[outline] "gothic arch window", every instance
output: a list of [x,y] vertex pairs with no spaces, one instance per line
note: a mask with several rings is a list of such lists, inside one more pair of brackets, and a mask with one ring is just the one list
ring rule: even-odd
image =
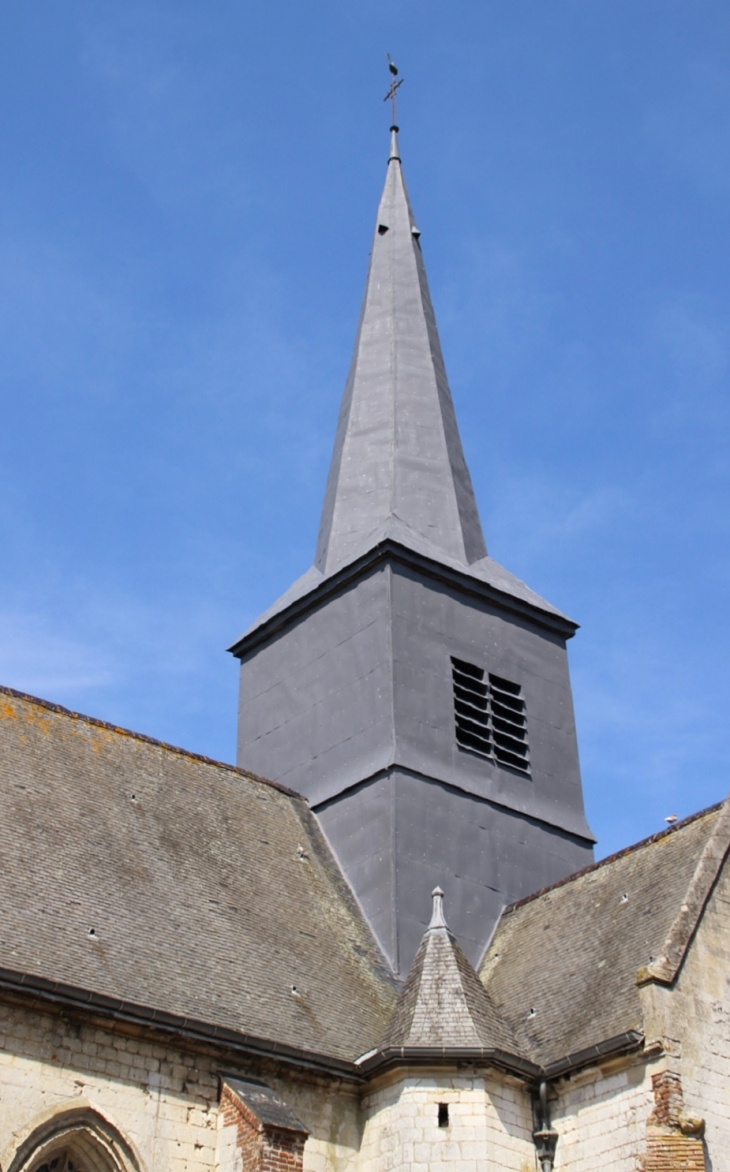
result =
[[46,1157],[41,1157],[42,1163],[36,1162],[30,1172],[87,1172],[85,1165],[76,1155],[75,1151],[67,1147],[57,1151],[51,1151]]
[[21,1145],[9,1167],[7,1172],[140,1172],[139,1165],[127,1143],[117,1130],[100,1114],[90,1107],[67,1109],[47,1120],[32,1132]]

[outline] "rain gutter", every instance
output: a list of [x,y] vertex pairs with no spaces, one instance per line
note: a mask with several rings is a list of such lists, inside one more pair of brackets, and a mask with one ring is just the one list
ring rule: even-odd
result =
[[459,1047],[392,1047],[366,1055],[356,1063],[357,1068],[368,1077],[398,1066],[426,1065],[436,1063],[467,1063],[490,1064],[537,1083],[543,1080],[553,1081],[601,1060],[640,1049],[644,1041],[643,1034],[636,1030],[630,1030],[595,1045],[569,1054],[544,1066],[499,1048]]
[[369,1053],[354,1062],[308,1051],[186,1016],[178,1015],[12,970],[0,969],[0,990],[59,1006],[71,1011],[94,1011],[108,1020],[161,1031],[166,1035],[221,1048],[250,1057],[268,1058],[359,1084],[394,1067],[470,1063],[495,1066],[531,1082],[559,1079],[596,1062],[641,1048],[645,1039],[638,1030],[630,1030],[592,1046],[569,1054],[543,1066],[515,1054],[494,1047],[393,1047]]
[[315,1053],[264,1039],[239,1031],[95,993],[77,987],[6,969],[0,969],[0,989],[23,996],[31,996],[49,1004],[59,1005],[70,1011],[94,1011],[106,1019],[160,1031],[168,1035],[221,1048],[248,1056],[269,1058],[338,1078],[360,1083],[364,1079],[355,1063]]
[[235,656],[241,658],[282,628],[321,604],[322,600],[338,592],[371,568],[387,560],[418,570],[426,576],[439,582],[453,585],[463,592],[482,601],[490,602],[567,639],[572,637],[577,629],[577,624],[562,614],[546,610],[526,600],[521,599],[487,582],[410,549],[391,538],[386,538],[370,550],[339,570],[325,577],[302,596],[243,636],[227,649]]

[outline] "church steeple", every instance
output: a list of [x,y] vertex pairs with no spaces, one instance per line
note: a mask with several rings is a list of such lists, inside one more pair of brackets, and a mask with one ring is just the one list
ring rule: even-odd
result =
[[502,906],[575,871],[593,858],[583,807],[565,644],[577,626],[487,555],[473,490],[462,450],[426,278],[418,230],[403,180],[397,132],[393,129],[385,186],[378,210],[363,306],[342,402],[314,564],[230,649],[241,661],[238,764],[306,795],[394,971],[407,972],[424,932],[420,891],[442,884],[449,898],[451,928],[472,965],[477,962]]
[[393,127],[387,175],[378,210],[366,287],[349,376],[343,398],[320,527],[315,564],[325,574],[348,562],[387,535],[418,549],[427,541],[437,557],[439,553],[468,566],[487,555],[471,481],[462,450],[422,256],[419,231],[406,193],[396,131]]

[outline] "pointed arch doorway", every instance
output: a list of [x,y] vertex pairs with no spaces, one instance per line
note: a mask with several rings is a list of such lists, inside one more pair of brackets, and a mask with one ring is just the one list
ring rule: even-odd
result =
[[97,1111],[89,1107],[77,1107],[54,1115],[32,1131],[20,1146],[6,1172],[143,1172],[128,1143],[117,1129]]

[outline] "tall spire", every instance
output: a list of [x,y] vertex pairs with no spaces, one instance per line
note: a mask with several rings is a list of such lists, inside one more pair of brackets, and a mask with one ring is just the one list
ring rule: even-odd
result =
[[[422,883],[448,882],[450,928],[473,963],[503,906],[589,863],[592,838],[584,816],[565,647],[576,626],[486,554],[476,503],[460,442],[420,250],[419,236],[403,182],[397,131],[393,125],[385,187],[378,210],[370,266],[351,367],[343,398],[314,564],[231,648],[242,662],[237,762],[305,795],[396,973],[407,971],[425,929],[417,893]],[[442,975],[460,985],[467,1002],[478,983],[454,953],[437,888],[432,922],[422,949],[428,958],[423,1005],[437,1006]],[[417,1015],[404,1030],[411,1046],[430,1032]],[[462,1033],[475,1043],[472,1014]]]
[[390,535],[405,545],[422,548],[425,539],[436,557],[440,554],[468,566],[485,556],[486,550],[474,495],[459,436],[430,297],[417,228],[405,189],[396,130],[393,126],[386,182],[378,211],[367,283],[350,371],[343,397],[318,539],[316,567],[327,575]]

